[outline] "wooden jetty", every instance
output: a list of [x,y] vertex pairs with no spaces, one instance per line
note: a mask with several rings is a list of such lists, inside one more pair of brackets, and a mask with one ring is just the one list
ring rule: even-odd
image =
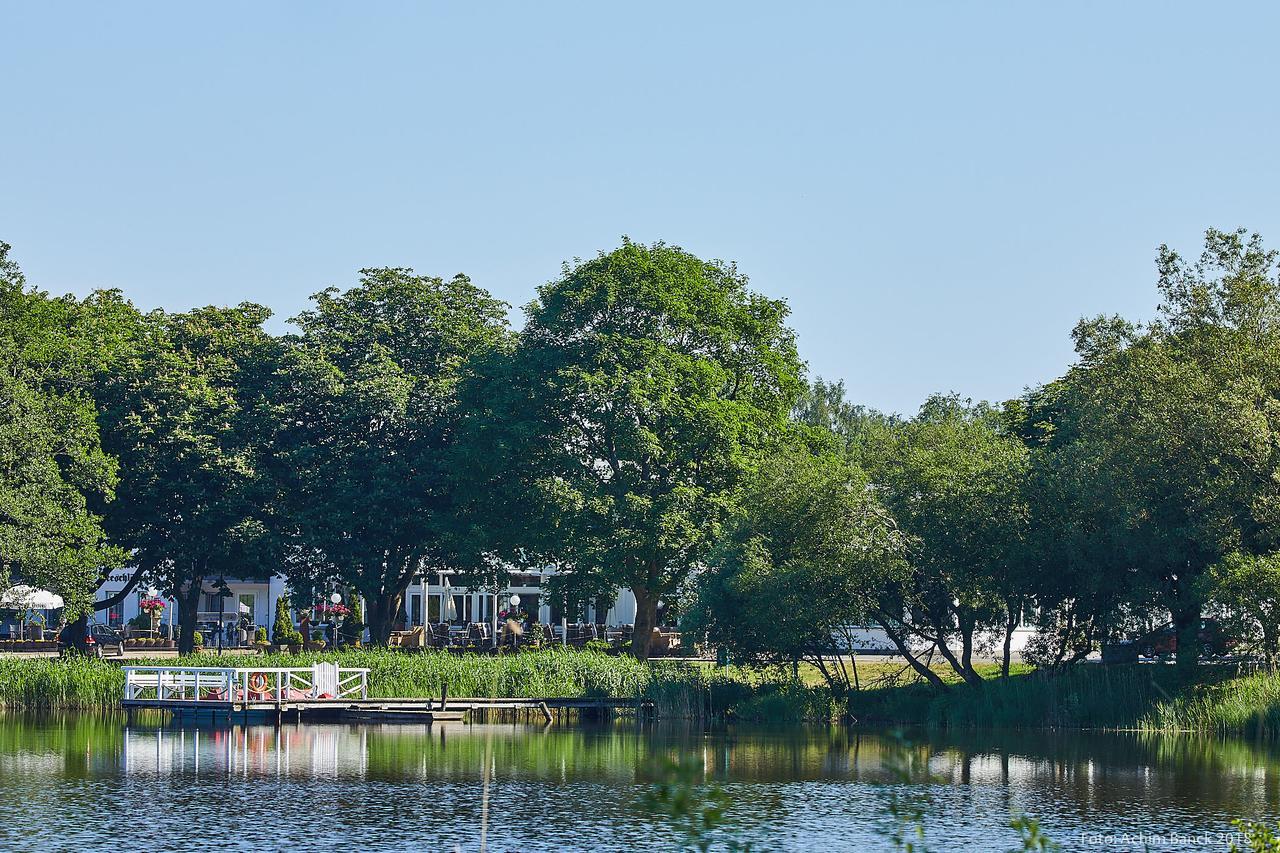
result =
[[369,698],[368,693],[368,669],[340,667],[332,663],[318,663],[309,668],[141,666],[124,666],[125,684],[122,706],[129,714],[138,709],[161,710],[180,717],[214,721],[285,721],[317,720],[367,722],[416,722],[428,725],[465,721],[472,712],[535,712],[547,723],[554,721],[553,711],[604,714],[630,709],[643,713],[652,710],[652,705],[631,700],[603,698],[450,698],[445,690],[439,698]]

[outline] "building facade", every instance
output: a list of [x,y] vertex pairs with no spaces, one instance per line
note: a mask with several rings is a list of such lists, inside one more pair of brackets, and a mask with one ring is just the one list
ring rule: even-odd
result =
[[[537,572],[509,569],[506,586],[499,590],[480,590],[453,583],[453,571],[434,572],[417,577],[406,592],[400,618],[406,628],[446,621],[463,623],[491,621],[494,613],[509,609],[511,596],[520,596],[519,608],[537,621],[557,624],[563,616],[569,621],[587,621],[614,626],[634,623],[636,608],[634,594],[622,589],[606,607],[591,603],[576,609],[574,613],[564,613],[563,603],[544,593],[545,584],[556,572],[550,568]],[[278,598],[290,594],[285,578],[277,575],[257,578],[222,578],[231,595],[220,596],[214,579],[206,579],[200,598],[197,620],[203,630],[240,621],[243,616],[253,625],[271,630]],[[139,615],[141,601],[158,593],[141,584],[130,596],[97,618],[113,626],[123,626]],[[120,592],[131,581],[134,569],[128,568],[112,573],[98,590],[98,599]],[[161,623],[164,628],[177,623],[176,601],[168,598]],[[294,607],[310,605],[311,590],[290,596]],[[315,600],[328,599],[328,589],[315,591]]]

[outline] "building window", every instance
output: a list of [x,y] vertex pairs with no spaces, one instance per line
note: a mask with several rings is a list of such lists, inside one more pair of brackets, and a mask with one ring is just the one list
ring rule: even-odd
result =
[[247,617],[250,622],[256,625],[256,595],[251,593],[247,594],[240,594],[238,598],[241,616]]
[[422,624],[422,610],[421,606],[422,600],[420,594],[411,594],[410,598],[409,617],[411,625],[417,625]]
[[109,608],[107,614],[107,624],[111,626],[120,626],[123,622],[123,603],[117,603]]

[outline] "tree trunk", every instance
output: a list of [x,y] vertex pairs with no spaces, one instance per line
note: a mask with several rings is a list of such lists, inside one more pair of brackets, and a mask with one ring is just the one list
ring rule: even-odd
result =
[[961,637],[962,646],[961,653],[961,675],[968,684],[980,684],[984,681],[975,671],[972,664],[973,650],[973,638],[976,627],[974,617],[966,610],[957,612],[957,623]]
[[1173,620],[1177,640],[1176,651],[1176,663],[1178,671],[1188,681],[1195,675],[1200,653],[1200,626],[1202,609],[1199,603],[1185,606],[1173,613]]
[[1002,678],[1008,678],[1011,664],[1011,643],[1013,634],[1017,626],[1018,618],[1021,609],[1010,602],[1007,606],[1007,616],[1002,650],[1001,673]]
[[[124,601],[138,585],[144,574],[140,568],[136,568],[130,579],[121,590],[101,600],[95,602],[93,606],[94,611],[106,610]],[[98,581],[99,588],[106,581],[107,577],[103,574]]]
[[960,629],[962,640],[962,653],[963,660],[957,658],[955,654],[948,645],[946,634],[946,626],[941,619],[934,619],[933,629],[936,637],[935,647],[957,675],[970,684],[981,684],[982,679],[973,672],[970,661],[972,641],[972,626],[966,631],[962,625]]
[[639,660],[647,660],[649,655],[650,642],[652,638],[652,633],[657,621],[657,605],[658,597],[652,590],[642,587],[633,587],[637,608],[633,633],[632,646],[632,655]]
[[395,623],[402,601],[402,593],[392,593],[380,592],[374,595],[365,593],[366,605],[366,620],[369,628],[371,644],[378,646],[387,646],[390,634],[395,628]]
[[81,653],[87,652],[86,641],[88,634],[88,624],[89,614],[83,614],[76,621],[68,623],[61,638],[66,645]]
[[175,599],[178,606],[180,631],[178,645],[179,655],[187,655],[193,653],[195,646],[194,639],[198,618],[198,608],[200,596],[203,585],[203,578],[197,578],[190,581],[186,592],[175,591]]
[[890,627],[887,618],[881,613],[879,620],[882,627],[901,655],[917,674],[939,690],[946,691],[950,689],[946,682],[916,657],[905,643],[905,638],[898,632]]

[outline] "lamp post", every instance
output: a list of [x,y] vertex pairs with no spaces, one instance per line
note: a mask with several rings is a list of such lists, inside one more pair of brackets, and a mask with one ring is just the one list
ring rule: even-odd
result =
[[218,591],[219,603],[219,615],[217,627],[217,633],[218,655],[222,657],[223,651],[223,644],[225,605],[226,600],[231,594],[224,577],[220,577],[215,585]]
[[490,617],[492,638],[491,636],[491,648],[496,652],[499,644],[498,627],[498,604],[501,588],[495,575],[492,593],[489,597],[491,602],[491,610]]
[[[156,637],[160,636],[159,627],[160,617],[158,613],[152,610],[150,614],[150,626]],[[151,601],[159,598],[159,590],[153,586],[149,586],[146,592],[147,598]]]
[[[519,620],[515,619],[515,610],[519,605],[521,600],[519,594],[512,594],[509,599],[509,603],[511,607],[511,611],[508,615],[508,619],[515,621],[519,626]],[[518,628],[512,631],[513,648],[518,650],[520,634]]]
[[[330,611],[331,635],[331,647],[336,649],[338,644],[338,631],[339,617],[337,613],[332,610]],[[331,604],[335,606],[341,603],[343,597],[335,590],[329,597]]]

